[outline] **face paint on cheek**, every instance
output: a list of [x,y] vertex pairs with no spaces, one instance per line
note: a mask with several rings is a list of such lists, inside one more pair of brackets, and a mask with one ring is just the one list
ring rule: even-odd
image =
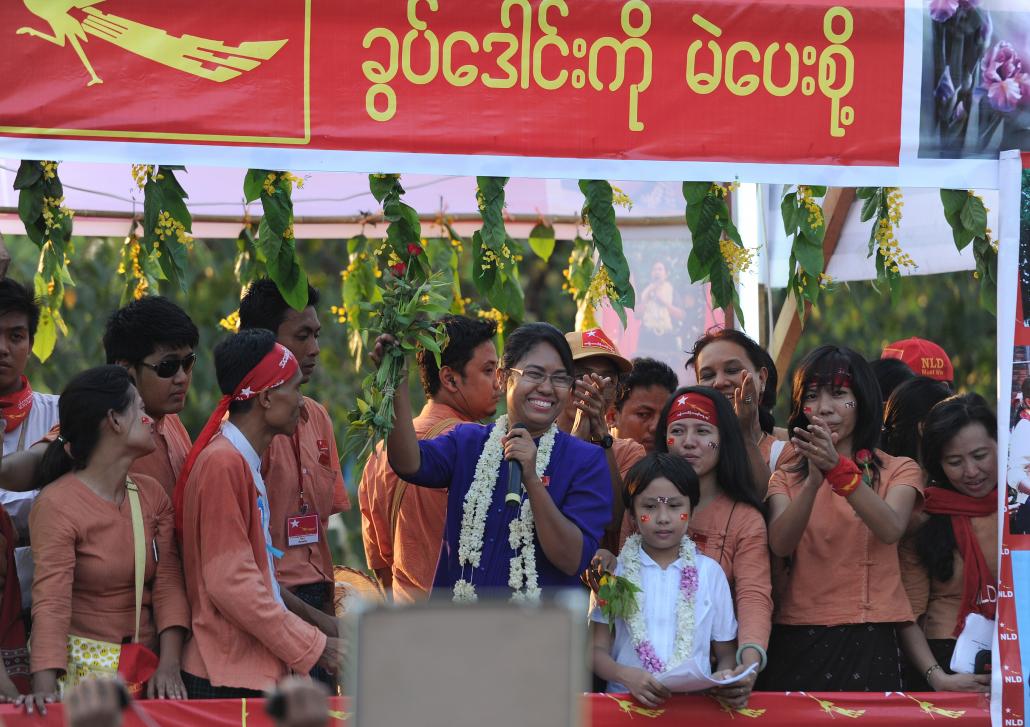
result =
[[812,407],[807,407],[807,406],[803,408],[803,412],[806,416],[811,415],[812,411]]
[[146,414],[142,414],[140,420],[142,425],[149,426],[153,424],[154,420]]
[[680,520],[683,521],[688,521],[689,519],[689,514],[685,513],[681,513],[680,516]]
[[639,517],[640,522],[642,523],[646,523],[650,522],[652,516],[645,514]]
[[707,445],[709,448],[715,450],[719,448],[719,443],[715,442],[708,442]]
[[845,401],[844,404],[845,408],[852,409],[856,408],[857,406],[857,402],[853,401]]
[[668,447],[672,447],[674,444],[674,438],[672,437],[668,437],[666,443]]

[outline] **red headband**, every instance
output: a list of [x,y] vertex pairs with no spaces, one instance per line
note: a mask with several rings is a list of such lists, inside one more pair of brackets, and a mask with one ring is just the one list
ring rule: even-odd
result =
[[706,396],[695,392],[690,392],[677,397],[670,408],[666,422],[667,426],[677,421],[685,419],[693,419],[718,426],[718,419],[714,402]]
[[834,388],[852,388],[852,379],[848,371],[843,369],[839,369],[827,376],[819,376],[814,378],[809,384],[809,386],[831,386]]
[[194,463],[202,451],[217,432],[232,402],[252,399],[262,392],[276,388],[288,382],[299,370],[299,363],[293,354],[279,343],[275,343],[272,348],[265,356],[241,381],[233,392],[222,396],[197,439],[191,448],[176,483],[173,498],[175,513],[175,530],[180,542],[182,538],[185,487]]

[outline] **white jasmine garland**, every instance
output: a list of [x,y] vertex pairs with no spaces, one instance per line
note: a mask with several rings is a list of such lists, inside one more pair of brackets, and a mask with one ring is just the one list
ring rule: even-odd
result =
[[[508,417],[504,415],[497,419],[487,439],[477,464],[473,480],[464,499],[458,551],[458,561],[463,575],[455,584],[452,599],[456,602],[477,601],[475,586],[464,577],[466,566],[473,570],[480,566],[486,519],[490,508],[503,455],[502,439],[508,429]],[[535,531],[533,514],[529,499],[524,497],[518,516],[511,521],[509,528],[509,545],[515,552],[510,562],[509,585],[513,591],[512,600],[518,602],[538,602],[540,597],[535,556],[534,535]],[[539,442],[536,460],[537,476],[541,478],[549,463],[557,433],[557,426],[553,424]]]
[[678,665],[690,657],[693,645],[695,618],[695,598],[698,587],[695,544],[685,535],[681,541],[678,557],[684,564],[677,593],[675,637],[673,652],[669,664],[663,664],[656,654],[648,637],[643,605],[644,593],[640,575],[641,559],[641,535],[637,533],[627,539],[619,557],[622,568],[622,575],[641,591],[636,594],[637,608],[626,622],[634,648],[646,670],[656,674]]

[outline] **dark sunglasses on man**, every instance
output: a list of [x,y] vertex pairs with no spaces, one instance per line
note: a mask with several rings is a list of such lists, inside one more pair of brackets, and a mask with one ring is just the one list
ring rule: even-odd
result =
[[197,359],[197,354],[194,352],[180,359],[175,358],[162,360],[156,364],[152,364],[145,362],[139,362],[144,366],[153,370],[159,378],[170,378],[176,375],[181,368],[185,374],[189,374]]

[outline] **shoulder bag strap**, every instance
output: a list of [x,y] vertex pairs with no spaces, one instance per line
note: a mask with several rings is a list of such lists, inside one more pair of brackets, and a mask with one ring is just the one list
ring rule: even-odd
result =
[[130,505],[132,524],[134,547],[135,608],[135,627],[133,643],[138,643],[139,637],[143,589],[146,564],[146,552],[144,523],[138,488],[130,478],[126,482],[127,495]]
[[[389,512],[391,547],[395,538],[395,533],[401,505],[408,483],[402,479],[398,479],[397,485],[394,491]],[[448,418],[440,421],[429,430],[421,439],[423,440],[435,438],[451,427],[462,423],[462,420],[455,418]]]

